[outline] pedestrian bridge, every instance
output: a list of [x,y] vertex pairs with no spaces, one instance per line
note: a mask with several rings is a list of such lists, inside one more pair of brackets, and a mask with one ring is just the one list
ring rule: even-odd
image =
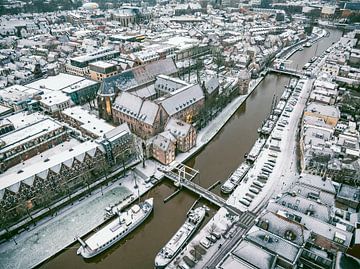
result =
[[238,215],[242,215],[243,213],[242,211],[234,207],[227,204],[225,199],[213,193],[209,190],[197,184],[192,181],[199,173],[198,171],[183,164],[176,164],[169,169],[161,171],[165,174],[165,176],[174,182],[174,184],[180,188],[185,188],[197,194],[201,197],[218,206],[223,207],[234,214]]

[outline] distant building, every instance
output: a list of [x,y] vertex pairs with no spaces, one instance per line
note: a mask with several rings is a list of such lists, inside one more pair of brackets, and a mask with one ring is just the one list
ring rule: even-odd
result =
[[241,70],[239,73],[238,79],[238,83],[239,93],[240,95],[244,95],[248,93],[249,85],[249,84],[251,80],[251,76],[249,72],[245,70]]
[[106,60],[109,60],[116,57],[120,56],[120,52],[116,51],[111,48],[104,48],[102,49],[92,53],[87,54],[87,55],[75,57],[70,59],[70,63],[67,64],[65,68],[67,73],[80,76],[88,76],[90,75],[89,70],[89,64],[94,62]]
[[117,74],[118,73],[117,66],[116,64],[102,61],[97,61],[99,62],[96,62],[89,64],[90,75],[91,79],[99,81],[101,81],[105,78],[113,76]]

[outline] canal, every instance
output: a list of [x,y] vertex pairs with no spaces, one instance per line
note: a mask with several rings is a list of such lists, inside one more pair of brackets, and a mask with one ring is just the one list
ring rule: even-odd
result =
[[[92,260],[86,261],[75,254],[79,245],[75,244],[63,251],[40,267],[46,269],[81,268],[106,268],[129,269],[149,269],[153,268],[155,256],[185,220],[187,212],[197,197],[189,192],[183,191],[168,202],[163,204],[163,199],[173,192],[174,188],[168,181],[152,189],[147,196],[155,198],[154,214],[124,241],[119,243]],[[235,168],[244,160],[244,156],[251,148],[258,136],[257,130],[270,111],[273,95],[280,96],[289,81],[288,77],[271,74],[265,77],[258,87],[232,117],[226,125],[204,149],[186,163],[200,171],[200,175],[195,181],[206,188],[218,180],[224,181]],[[341,37],[341,31],[330,30],[330,36],[321,40],[312,46],[294,54],[290,59],[293,65],[301,68],[312,56],[320,54]],[[218,186],[213,192],[220,194]],[[215,214],[213,208],[209,216]]]

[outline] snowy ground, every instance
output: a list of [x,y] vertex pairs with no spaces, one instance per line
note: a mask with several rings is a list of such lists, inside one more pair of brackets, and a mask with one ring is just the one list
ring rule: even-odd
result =
[[[287,188],[293,183],[288,180],[293,179],[296,172],[296,163],[297,159],[296,152],[296,145],[297,141],[296,136],[299,129],[298,127],[302,112],[305,106],[312,84],[312,80],[307,80],[302,89],[299,99],[294,107],[292,112],[288,112],[290,117],[284,117],[284,112],[281,116],[273,131],[280,135],[282,140],[277,143],[281,151],[277,153],[278,155],[275,166],[266,183],[261,192],[255,196],[249,207],[247,207],[239,202],[239,199],[245,197],[245,194],[249,192],[249,187],[261,172],[261,169],[270,157],[269,158],[269,153],[275,152],[268,148],[270,144],[275,142],[271,134],[265,146],[253,166],[249,171],[246,178],[228,199],[228,203],[242,210],[246,210],[257,212],[267,203],[271,196],[275,196]],[[277,124],[285,119],[289,122],[285,127],[281,127]]]
[[[120,178],[100,190],[93,191],[92,195],[78,201],[74,205],[63,208],[56,216],[38,223],[35,227],[31,228],[27,231],[15,236],[13,240],[4,243],[0,245],[0,269],[4,268],[29,268],[33,267],[54,255],[74,242],[76,236],[83,236],[100,225],[104,220],[104,209],[110,204],[114,204],[121,201],[132,193],[132,199],[127,199],[117,206],[121,208],[127,205],[139,196],[143,195],[155,185],[150,182],[145,183],[144,179],[154,178],[161,179],[163,175],[156,168],[164,166],[154,161],[147,159],[145,169],[140,162],[133,170],[129,172],[125,178]],[[198,135],[197,146],[189,152],[177,155],[176,162],[182,162],[195,154],[212,139],[225,124],[261,81],[263,77],[251,81],[248,95],[239,96],[235,99],[212,121]],[[224,220],[223,216],[218,219]]]
[[0,268],[29,268],[33,267],[37,264],[63,249],[74,242],[76,236],[83,235],[97,227],[99,223],[103,222],[104,218],[104,208],[110,204],[116,201],[120,202],[122,199],[130,194],[130,190],[124,187],[118,186],[120,185],[115,183],[103,190],[103,195],[99,192],[88,197],[84,200],[75,204],[70,208],[66,208],[62,211],[58,212],[56,216],[45,223],[36,226],[28,232],[23,233],[16,237],[14,241],[8,241],[0,246]]

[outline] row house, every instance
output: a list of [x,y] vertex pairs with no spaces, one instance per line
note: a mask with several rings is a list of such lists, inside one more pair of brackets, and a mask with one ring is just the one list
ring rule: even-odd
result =
[[68,136],[67,132],[64,126],[55,120],[48,118],[46,118],[33,124],[6,134],[0,137],[0,143],[1,147],[0,152],[0,161],[1,171],[3,171],[10,167],[15,165],[35,155],[59,144],[66,140]]
[[49,204],[56,199],[66,195],[70,195],[72,191],[85,184],[89,184],[96,179],[96,175],[102,173],[106,163],[106,156],[104,148],[96,142],[88,141],[81,144],[31,165],[23,167],[19,170],[5,175],[0,182],[0,213],[5,219],[10,220],[20,217],[24,214],[24,211],[38,208]]

